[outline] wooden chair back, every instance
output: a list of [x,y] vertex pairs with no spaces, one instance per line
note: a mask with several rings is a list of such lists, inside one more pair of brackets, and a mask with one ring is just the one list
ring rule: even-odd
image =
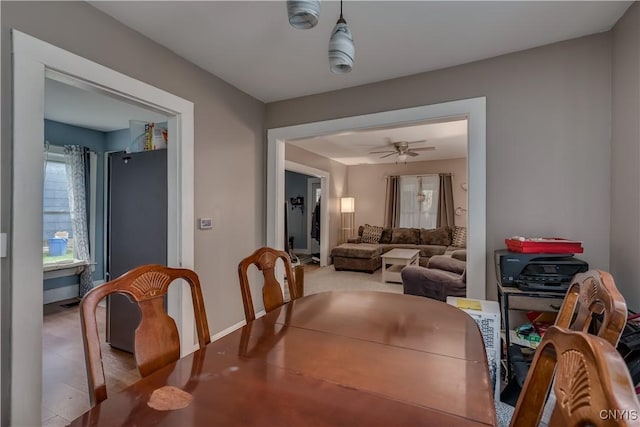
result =
[[613,278],[608,272],[600,270],[590,270],[583,273],[576,274],[573,278],[555,322],[557,326],[579,331],[587,332],[594,314],[602,315],[603,319],[598,328],[597,335],[606,340],[613,346],[617,346],[628,316],[626,302],[617,289]]
[[572,331],[552,325],[546,332],[533,360],[530,371],[518,400],[510,426],[515,427],[538,427],[548,391],[552,383],[557,400],[549,426],[636,426],[640,424],[640,406],[626,364],[613,346],[607,340],[582,332]]
[[90,398],[92,406],[106,399],[107,395],[104,371],[96,317],[96,306],[106,296],[116,293],[125,294],[138,305],[141,313],[141,320],[135,332],[134,343],[134,355],[140,374],[144,377],[180,358],[180,340],[175,322],[164,310],[164,297],[167,293],[169,285],[177,279],[184,279],[190,286],[194,310],[196,328],[200,349],[210,343],[210,336],[199,279],[195,272],[187,269],[166,267],[159,265],[145,265],[136,268],[111,281],[96,287],[86,294],[80,303],[80,311]]
[[265,311],[268,312],[284,304],[284,298],[281,285],[276,278],[275,271],[276,264],[279,259],[283,261],[285,269],[285,276],[289,291],[291,300],[298,299],[298,290],[296,284],[296,277],[293,272],[290,256],[286,252],[267,247],[262,247],[246,258],[239,263],[238,270],[240,284],[243,301],[246,320],[248,322],[255,319],[255,314],[247,272],[250,265],[254,265],[263,273],[264,280],[262,292]]

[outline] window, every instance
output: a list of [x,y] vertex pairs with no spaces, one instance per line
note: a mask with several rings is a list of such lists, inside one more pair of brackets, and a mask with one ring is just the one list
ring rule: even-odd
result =
[[439,175],[429,175],[425,176],[400,176],[400,216],[399,227],[432,229],[436,228],[439,196]]
[[43,264],[49,264],[74,259],[73,246],[73,237],[71,221],[70,203],[67,182],[66,167],[63,154],[48,151],[46,155],[46,164],[44,172],[43,222]]

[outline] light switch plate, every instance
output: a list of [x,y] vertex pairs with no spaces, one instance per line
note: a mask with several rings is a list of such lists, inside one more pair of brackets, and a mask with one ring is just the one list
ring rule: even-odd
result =
[[212,223],[212,218],[199,218],[198,223],[198,225],[199,229],[204,230],[212,229],[213,228]]

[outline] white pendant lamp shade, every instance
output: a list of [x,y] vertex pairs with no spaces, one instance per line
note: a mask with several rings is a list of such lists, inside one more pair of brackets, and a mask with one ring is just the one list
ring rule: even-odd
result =
[[354,63],[355,51],[351,32],[345,20],[341,15],[334,28],[329,43],[329,59],[331,72],[338,74],[343,74],[351,71]]
[[287,0],[287,6],[288,16],[290,25],[298,29],[309,29],[314,27],[318,22],[320,10],[320,0],[313,0],[299,1]]

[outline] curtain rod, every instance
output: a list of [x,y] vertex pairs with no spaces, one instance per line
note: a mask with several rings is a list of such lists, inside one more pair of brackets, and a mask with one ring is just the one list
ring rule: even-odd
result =
[[[70,144],[60,145],[52,144],[47,140],[45,140],[43,147],[45,151],[49,152],[49,147],[54,146],[52,147],[57,147],[64,148],[65,145],[80,145],[78,144]],[[83,146],[87,152],[88,152],[96,154],[102,153],[85,146]]]
[[453,176],[453,173],[434,173],[430,174],[418,174],[398,175],[392,175],[394,174],[389,175],[385,174],[384,178],[394,177],[392,176],[401,177],[407,177],[412,176],[417,177],[421,177],[433,175],[444,176]]

